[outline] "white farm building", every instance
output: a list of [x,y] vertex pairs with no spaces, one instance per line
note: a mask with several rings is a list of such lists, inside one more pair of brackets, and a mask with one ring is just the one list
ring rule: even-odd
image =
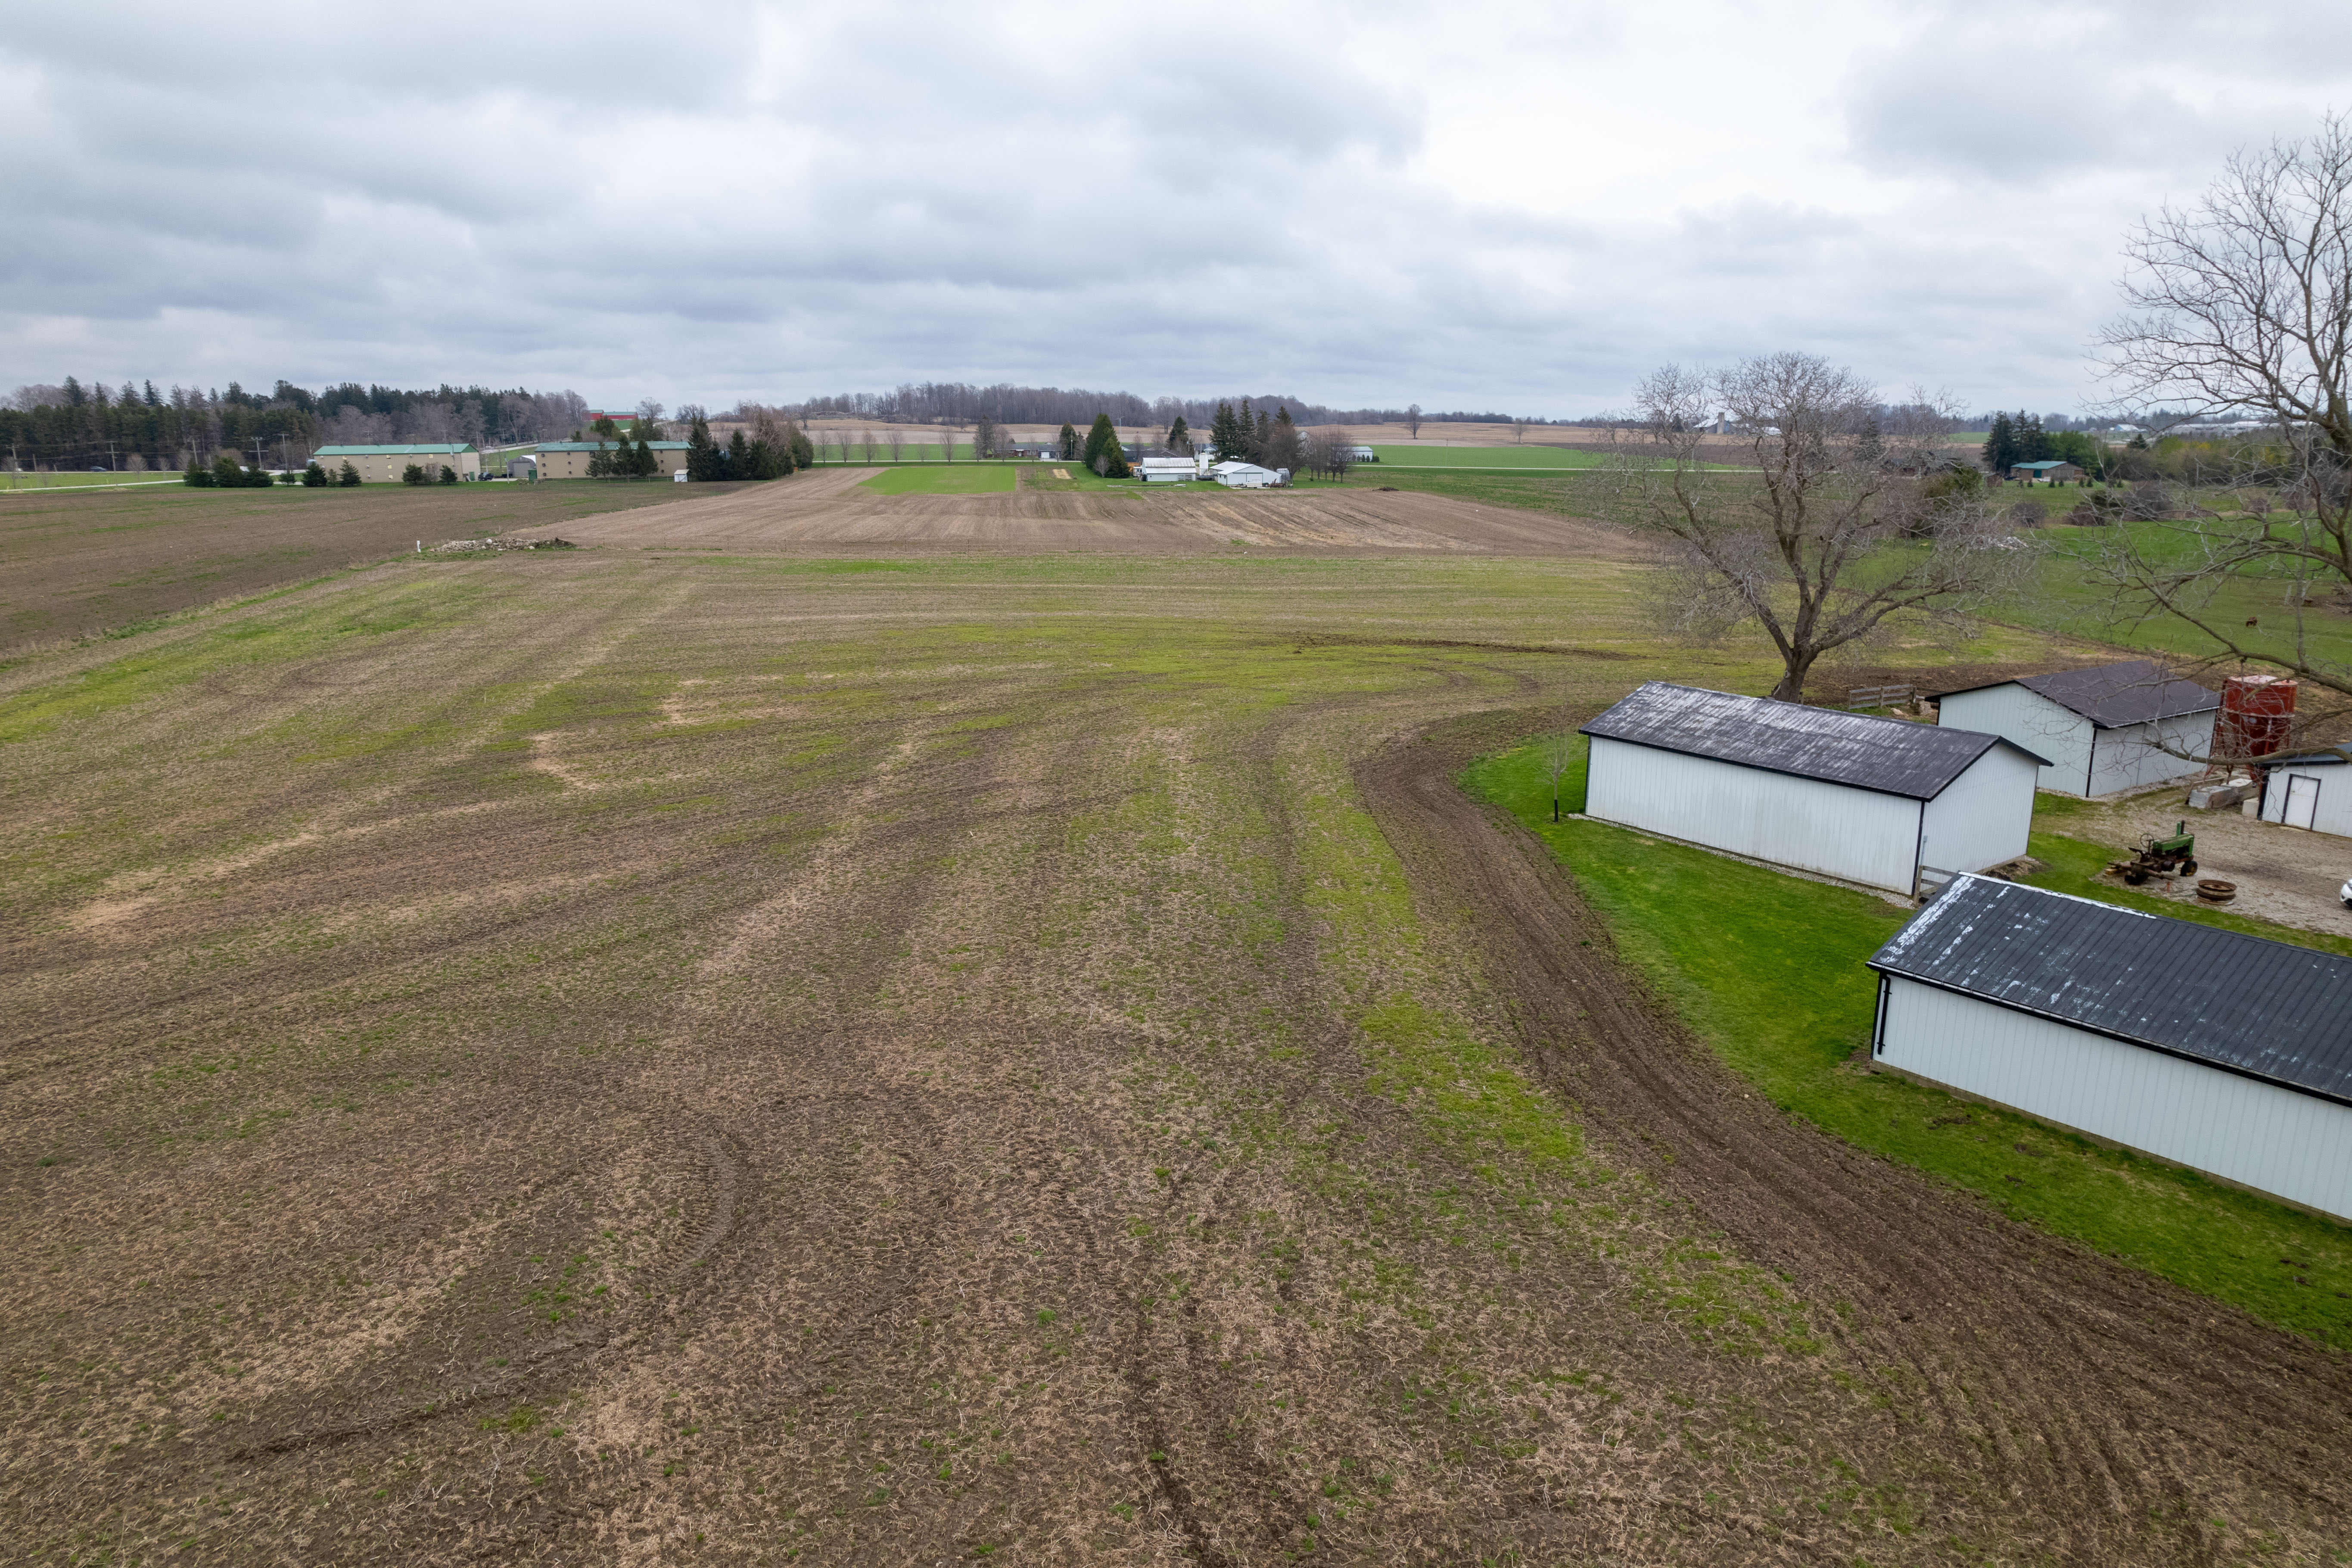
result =
[[1989,879],[1964,876],[1942,892],[1867,962],[1880,978],[1872,1058],[1887,1068],[2347,1220],[2352,1220],[2352,960],[2226,930]]
[[1781,866],[1912,897],[1923,868],[1971,872],[2025,854],[2039,756],[1996,736],[1652,681],[1582,727],[1590,741],[1586,813],[1589,816]]
[[2210,749],[2220,697],[2192,681],[2175,679],[2152,660],[2132,660],[2009,681],[1944,694],[1939,698],[1939,723],[2000,736],[2047,759],[2036,787],[2066,795],[2090,797],[2153,785],[2200,773],[2205,764],[2173,753],[2188,752],[2202,757]]
[[2266,774],[2260,812],[2263,820],[2333,835],[2352,837],[2352,773],[2344,755],[2331,751],[2264,761]]
[[1226,488],[1270,488],[1288,482],[1287,469],[1269,469],[1257,465],[1231,460],[1216,462],[1208,468],[1207,476]]

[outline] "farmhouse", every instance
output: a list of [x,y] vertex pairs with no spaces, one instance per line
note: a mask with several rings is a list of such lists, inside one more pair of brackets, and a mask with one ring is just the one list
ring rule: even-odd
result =
[[2010,469],[2011,479],[2026,481],[2073,482],[2084,479],[2084,470],[2071,462],[2052,459],[2015,465]]
[[1877,1064],[2345,1219],[2352,1220],[2352,960],[2249,935],[1984,878],[1958,879],[1867,962],[1880,980],[1871,1053]]
[[2192,681],[2173,679],[2153,660],[2129,660],[1943,693],[1939,699],[1938,723],[1997,735],[2048,759],[2037,781],[2038,788],[2086,798],[2192,776],[2204,765],[2171,753],[2209,751],[2220,697]]
[[364,482],[400,482],[405,468],[414,464],[425,468],[429,478],[438,480],[440,468],[448,467],[463,480],[480,478],[480,459],[478,450],[467,443],[429,443],[396,445],[330,445],[315,449],[312,459],[331,472],[348,460]]
[[2260,810],[2262,820],[2332,835],[2352,837],[2352,772],[2347,772],[2347,757],[2336,752],[2319,752],[2265,761],[2267,771]]
[[2000,737],[1652,681],[1582,727],[1590,741],[1587,816],[1779,865],[1912,897],[1925,870],[1969,871],[1999,864],[2025,853],[2039,755]]
[[[542,479],[587,479],[589,459],[599,450],[614,451],[616,443],[581,442],[549,442],[539,445],[539,477]],[[685,469],[689,443],[682,441],[648,441],[646,445],[657,463],[655,478],[665,478]],[[630,441],[629,447],[633,451],[635,444]]]

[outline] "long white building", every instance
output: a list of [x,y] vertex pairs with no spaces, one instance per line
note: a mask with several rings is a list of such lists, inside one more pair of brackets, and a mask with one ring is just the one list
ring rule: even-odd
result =
[[1926,868],[1954,872],[1983,869],[2025,854],[2040,756],[1997,736],[1654,682],[1638,689],[1582,728],[1590,742],[1586,813],[1590,816],[1758,859],[1912,897]]
[[2182,759],[2181,752],[2202,758],[2210,750],[2220,696],[2192,681],[2173,679],[2162,667],[2149,660],[2132,660],[2017,679],[1940,695],[1937,721],[1963,729],[1998,734],[2048,759],[2037,781],[2038,787],[2072,795],[2093,796],[2153,785],[2201,773],[2204,762]]
[[2352,960],[2231,931],[1985,878],[1963,877],[1940,893],[1867,962],[1880,980],[1871,1052],[1875,1062],[1979,1099],[2352,1221]]

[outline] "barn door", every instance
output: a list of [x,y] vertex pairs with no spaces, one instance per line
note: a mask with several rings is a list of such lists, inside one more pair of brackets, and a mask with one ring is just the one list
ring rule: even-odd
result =
[[2284,822],[2287,826],[2307,829],[2313,829],[2320,780],[2315,777],[2290,774],[2287,782],[2288,787],[2284,811]]

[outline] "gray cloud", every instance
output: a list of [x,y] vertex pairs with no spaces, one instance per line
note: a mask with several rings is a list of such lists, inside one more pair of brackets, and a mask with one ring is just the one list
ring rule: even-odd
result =
[[[1794,345],[1832,354],[1888,383],[1942,382],[1986,402],[2074,405],[2089,392],[2078,349],[2109,310],[2123,226],[2165,198],[2191,196],[2236,142],[2299,132],[2347,92],[2345,23],[2273,5],[2231,12],[2092,5],[1886,13],[1860,0],[1769,16],[1729,1],[1654,26],[1593,5],[1547,10],[1272,5],[1252,13],[1246,43],[1152,14],[1058,7],[543,6],[481,11],[429,1],[393,11],[241,5],[192,27],[184,9],[118,5],[20,18],[0,44],[0,142],[16,149],[11,223],[0,228],[0,381],[478,380],[574,386],[596,401],[724,402],[948,377],[1128,386],[1145,395],[1278,385],[1336,402],[1421,400],[1572,415],[1613,403],[1649,364]],[[2018,58],[2019,37],[2047,39],[2046,61]]]

